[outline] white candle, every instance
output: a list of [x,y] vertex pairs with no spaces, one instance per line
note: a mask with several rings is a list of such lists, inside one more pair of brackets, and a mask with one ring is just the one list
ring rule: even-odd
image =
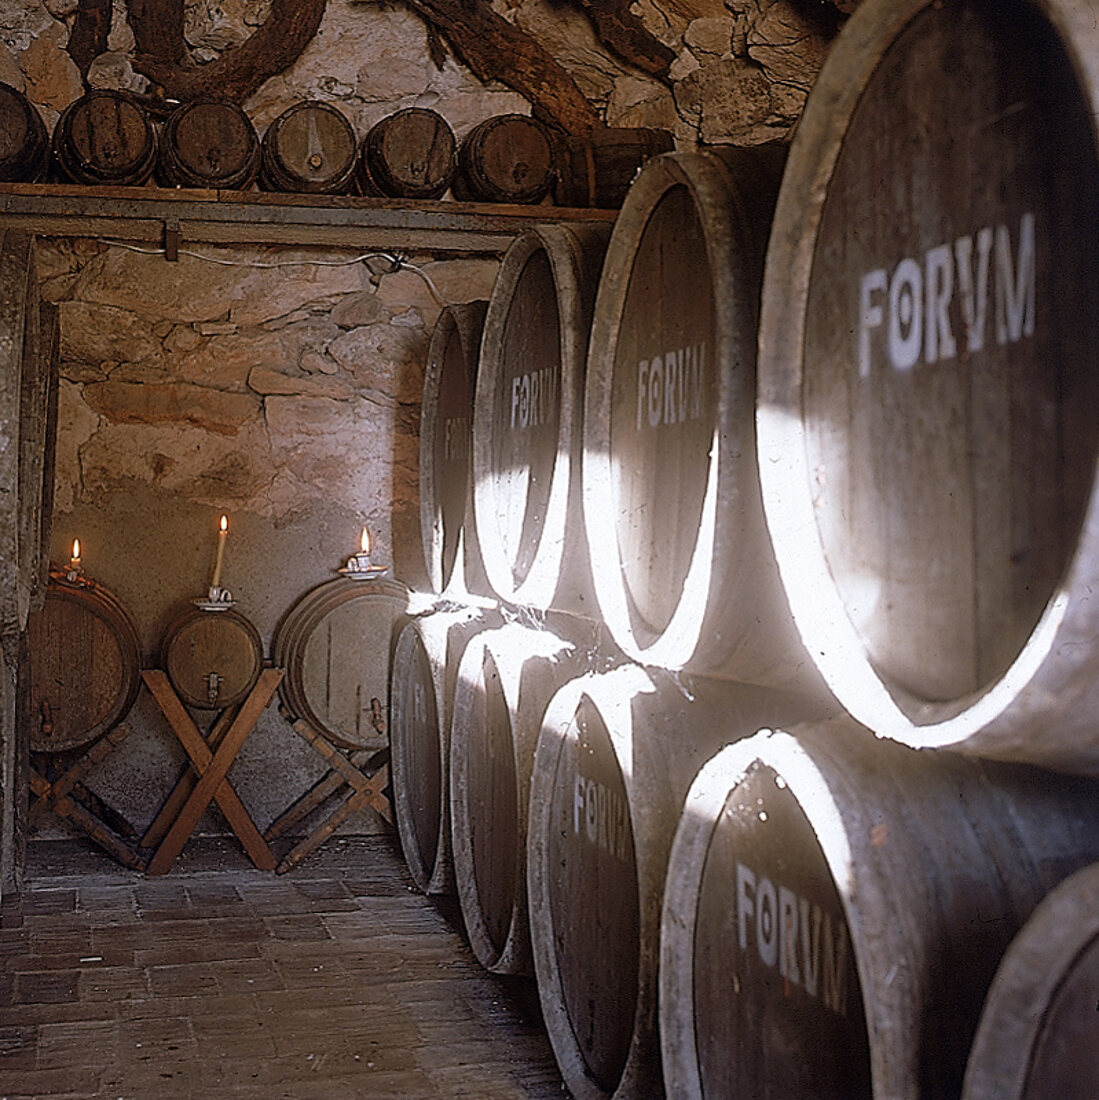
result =
[[69,566],[71,570],[76,570],[80,568],[81,564],[80,547],[78,538],[73,541],[72,553]]
[[211,588],[216,588],[220,587],[220,583],[225,547],[227,536],[227,515],[222,515],[220,521],[220,528],[218,536],[218,542],[216,559],[213,577],[211,583]]

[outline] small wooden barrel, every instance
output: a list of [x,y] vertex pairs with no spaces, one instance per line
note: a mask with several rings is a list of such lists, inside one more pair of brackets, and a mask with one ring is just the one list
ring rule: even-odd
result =
[[433,330],[428,352],[421,407],[420,444],[420,507],[422,540],[428,575],[433,592],[440,593],[455,583],[461,590],[488,594],[473,523],[471,434],[477,366],[487,302],[480,301],[447,306],[441,312]]
[[747,681],[802,687],[801,668],[812,665],[801,651],[786,608],[764,524],[753,445],[756,309],[770,212],[781,173],[783,149],[768,148],[664,155],[650,160],[634,184],[615,225],[599,285],[588,355],[584,415],[583,499],[592,570],[602,614],[618,645],[640,662]]
[[449,806],[449,759],[452,709],[459,661],[469,639],[483,630],[500,624],[496,617],[468,608],[454,611],[437,612],[413,619],[399,635],[394,660],[390,738],[392,789],[397,830],[406,862],[415,885],[426,894],[453,893]]
[[241,703],[256,684],[263,666],[263,649],[258,631],[245,617],[230,609],[214,612],[191,609],[181,615],[169,628],[162,646],[161,664],[180,700],[186,705],[202,709],[221,709]]
[[49,140],[46,128],[37,110],[21,92],[7,84],[0,82],[0,182],[40,181],[45,173],[49,156]]
[[358,180],[363,194],[418,199],[439,199],[449,188],[457,166],[455,137],[447,121],[436,112],[420,108],[407,108],[384,118],[371,128],[364,139],[358,166]]
[[1096,496],[1099,300],[1091,243],[1099,233],[1099,179],[1096,128],[1099,94],[1099,31],[1090,10],[1068,0],[869,1],[844,26],[814,87],[795,137],[775,214],[761,311],[759,461],[767,518],[791,608],[808,650],[839,699],[864,725],[915,746],[945,747],[1065,769],[1099,772],[1099,652],[1092,642],[1099,631],[1099,522]]
[[159,181],[166,186],[223,189],[246,189],[256,180],[260,162],[260,143],[251,121],[240,107],[229,101],[217,99],[201,99],[179,106],[168,117],[161,136],[157,173]]
[[386,746],[390,679],[395,642],[409,614],[409,590],[400,582],[387,578],[356,580],[341,577],[321,584],[303,595],[281,619],[271,645],[275,665],[287,670],[279,689],[281,701],[294,717],[304,719],[334,743],[347,748],[380,748]]
[[847,1098],[888,1097],[898,1100],[959,1095],[971,1039],[995,968],[1017,929],[1050,889],[1099,853],[1099,787],[1094,780],[1060,777],[1023,766],[979,762],[949,753],[919,752],[885,741],[845,719],[787,733],[766,731],[724,749],[699,773],[686,800],[669,861],[662,922],[660,1020],[667,1093],[677,1097]]
[[657,1002],[660,908],[668,854],[684,796],[697,769],[723,742],[750,734],[780,713],[805,718],[806,702],[750,686],[684,678],[630,664],[606,673],[580,677],[563,686],[547,705],[534,759],[529,807],[527,870],[533,956],[545,1024],[566,1085],[577,1100],[647,1100],[661,1095]]
[[1012,942],[997,971],[986,1000],[967,1065],[962,1100],[1089,1100],[1099,1094],[1099,1016],[1096,991],[1099,987],[1099,864],[1094,864],[1067,878],[1040,904]]
[[157,150],[156,134],[147,112],[135,99],[123,92],[99,89],[87,93],[64,109],[54,129],[52,144],[55,159],[65,174],[77,183],[111,185],[142,184],[150,178],[156,163]]
[[513,623],[478,634],[466,647],[459,667],[453,707],[450,748],[450,812],[454,873],[467,936],[476,957],[488,970],[502,974],[530,974],[532,970],[526,884],[526,845],[529,792],[535,747],[547,703],[561,686],[595,666],[598,638],[594,624],[559,617],[539,630]]
[[136,631],[126,610],[112,592],[95,583],[69,584],[57,576],[50,579],[43,606],[31,614],[28,621],[30,744],[32,751],[56,753],[78,748],[109,732],[127,715],[137,695],[140,683],[140,653]]
[[501,203],[527,204],[539,202],[548,192],[553,180],[554,156],[551,141],[544,126],[528,115],[506,114],[486,119],[473,128],[461,143],[458,156],[459,169],[454,184],[455,198]]
[[266,130],[262,142],[260,181],[265,190],[273,191],[335,194],[348,192],[353,188],[357,151],[356,138],[350,122],[338,109],[325,102],[312,101],[295,104],[275,119]]
[[584,361],[596,283],[607,238],[605,228],[542,226],[519,235],[505,253],[486,314],[475,395],[473,438],[474,509],[477,537],[488,581],[499,598],[512,602],[594,615],[579,508],[580,416]]
[[602,128],[587,136],[566,135],[558,144],[554,199],[558,206],[616,208],[621,207],[631,184],[644,163],[653,156],[674,150],[674,136],[666,130],[639,128]]

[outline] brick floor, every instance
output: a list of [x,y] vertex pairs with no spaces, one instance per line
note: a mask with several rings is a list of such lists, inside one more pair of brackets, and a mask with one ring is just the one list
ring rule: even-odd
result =
[[170,874],[155,879],[125,870],[83,841],[36,841],[30,845],[26,891],[0,905],[0,1098],[47,1097],[113,1100],[251,1098],[372,1098],[561,1099],[565,1094],[540,1021],[533,982],[484,973],[461,936],[456,905],[416,894],[393,842],[384,837],[335,838],[286,876],[258,872],[229,840],[193,838]]

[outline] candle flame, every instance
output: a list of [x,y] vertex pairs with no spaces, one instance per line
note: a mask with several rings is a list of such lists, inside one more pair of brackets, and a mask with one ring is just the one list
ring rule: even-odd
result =
[[227,516],[223,514],[220,519],[220,530],[223,532],[227,531]]
[[73,542],[72,555],[73,559],[80,559],[80,546],[79,539],[75,538]]
[[362,530],[361,541],[361,553],[369,553],[371,548],[370,544],[371,542],[368,529],[364,526]]

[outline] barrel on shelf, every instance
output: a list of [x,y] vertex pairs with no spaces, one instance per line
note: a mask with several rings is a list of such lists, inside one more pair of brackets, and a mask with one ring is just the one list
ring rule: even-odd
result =
[[999,966],[987,996],[965,1073],[962,1100],[1087,1100],[1099,1094],[1099,1012],[1096,1007],[1099,984],[1099,864],[1092,864],[1066,879],[1043,900],[1014,939]]
[[419,473],[421,530],[427,573],[432,589],[439,594],[454,584],[465,591],[488,595],[473,522],[471,433],[478,358],[487,303],[480,301],[445,306],[435,325],[428,350],[421,408]]
[[532,948],[544,1020],[563,1079],[576,1100],[648,1100],[661,1095],[657,1000],[660,911],[668,855],[685,793],[699,767],[722,743],[749,735],[780,713],[802,721],[813,709],[808,701],[752,686],[676,675],[627,663],[609,672],[580,677],[563,686],[548,704],[540,732],[532,771],[528,832],[528,886]]
[[793,630],[765,530],[754,451],[755,349],[758,296],[770,215],[785,156],[781,148],[666,154],[649,161],[633,185],[614,227],[599,285],[589,347],[584,410],[583,504],[592,569],[601,611],[616,642],[636,661],[741,680],[801,687],[812,667]]
[[1095,484],[1099,423],[1091,413],[1099,401],[1099,292],[1090,243],[1099,232],[1096,114],[1099,109],[1098,30],[1090,10],[1068,0],[869,1],[846,23],[814,87],[795,137],[775,214],[761,309],[759,462],[768,524],[796,624],[830,687],[856,718],[886,736],[920,747],[945,747],[1070,770],[1099,771],[1097,658],[1099,538]]
[[674,136],[668,131],[657,129],[604,127],[587,136],[567,135],[557,142],[554,193],[555,203],[560,206],[581,207],[620,208],[637,173],[646,161],[653,156],[674,150]]
[[485,319],[474,406],[473,445],[474,509],[477,537],[488,582],[499,597],[507,601],[594,616],[579,500],[579,478],[584,361],[596,284],[608,234],[603,227],[540,226],[518,236],[504,255]]
[[307,101],[293,105],[276,118],[267,129],[262,139],[260,182],[265,189],[271,191],[336,194],[349,192],[353,187],[357,153],[356,137],[350,122],[336,107],[321,101]]
[[47,167],[49,155],[49,138],[44,124],[35,106],[18,90],[5,83],[0,83],[0,181],[8,182],[37,181],[42,179]]
[[388,578],[355,580],[341,577],[318,585],[297,600],[280,621],[271,644],[275,666],[286,669],[279,691],[283,705],[294,717],[303,719],[337,745],[352,749],[385,747],[394,649],[409,612],[409,590],[401,582]]
[[159,181],[166,186],[224,189],[245,189],[253,183],[258,173],[261,153],[259,139],[249,118],[239,106],[228,100],[204,98],[180,105],[167,118],[161,136],[157,173]]
[[169,627],[162,644],[161,665],[181,701],[186,705],[202,709],[222,709],[243,702],[258,680],[263,664],[263,647],[258,631],[248,619],[231,608],[213,612],[191,608],[181,614]]
[[435,111],[419,108],[406,108],[382,119],[369,130],[363,142],[358,165],[359,188],[363,194],[416,199],[438,199],[449,189],[457,166],[455,136],[446,120]]
[[62,112],[53,133],[52,146],[55,160],[66,175],[75,182],[94,185],[119,185],[142,184],[148,180],[156,164],[157,146],[156,133],[148,113],[135,98],[124,92],[96,88],[76,100]]
[[488,970],[503,974],[532,973],[526,882],[526,846],[529,792],[535,747],[546,706],[559,687],[594,667],[598,659],[598,632],[593,623],[553,616],[537,628],[514,622],[474,636],[462,655],[454,698],[450,748],[450,812],[454,873],[466,932],[475,955]]
[[1029,766],[977,761],[952,753],[921,752],[884,740],[845,718],[784,733],[766,731],[724,749],[701,770],[687,797],[669,860],[662,921],[660,1017],[666,1087],[675,1097],[889,1097],[898,1100],[959,1095],[969,1046],[989,983],[1012,935],[1051,887],[1094,859],[1099,849],[1099,787],[1093,779],[1057,777]]
[[107,733],[126,717],[137,695],[140,683],[140,651],[136,631],[128,612],[112,592],[93,582],[67,583],[59,573],[50,578],[43,606],[31,614],[28,621],[30,748],[36,752],[62,753],[92,742]]
[[541,123],[527,115],[503,114],[483,120],[465,135],[458,152],[458,172],[454,179],[454,196],[459,199],[503,203],[526,204],[539,202],[549,192],[554,176],[554,153],[549,133]]
[[450,839],[449,788],[449,760],[452,710],[461,655],[470,639],[483,630],[500,625],[497,614],[470,607],[431,613],[413,619],[399,634],[394,660],[390,737],[392,782],[395,820],[405,860],[415,885],[426,894],[452,893],[454,886]]

